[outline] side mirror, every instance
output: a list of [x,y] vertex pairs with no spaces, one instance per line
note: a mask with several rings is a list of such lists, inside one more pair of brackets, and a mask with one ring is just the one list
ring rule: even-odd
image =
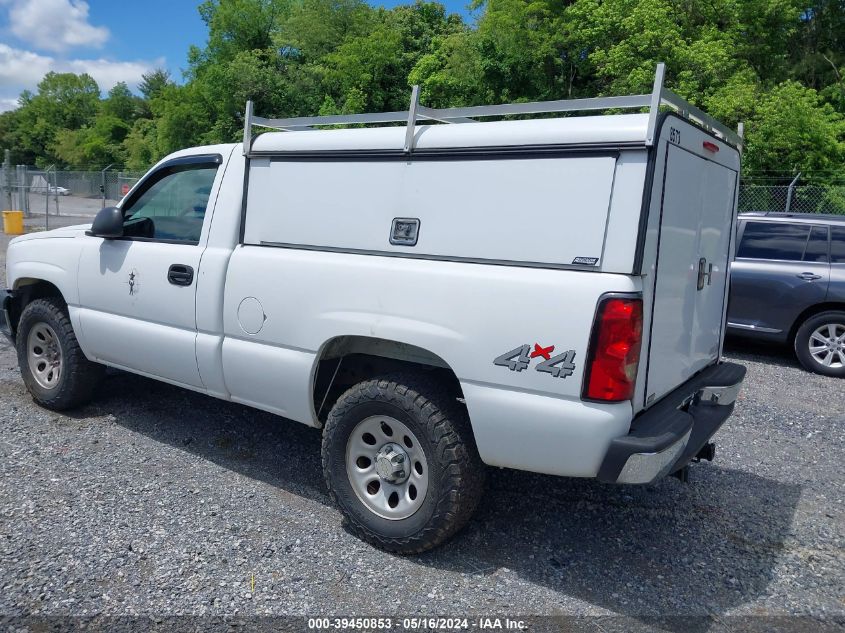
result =
[[123,224],[124,220],[122,211],[116,207],[107,207],[100,210],[97,214],[93,222],[90,230],[86,232],[87,235],[109,239],[123,237]]

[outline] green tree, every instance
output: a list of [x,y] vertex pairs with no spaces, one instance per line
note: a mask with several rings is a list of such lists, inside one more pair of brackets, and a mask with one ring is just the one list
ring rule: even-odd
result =
[[798,26],[796,37],[785,43],[793,62],[792,77],[806,86],[813,88],[826,95],[839,106],[839,112],[845,112],[845,101],[843,97],[845,70],[845,7],[840,0],[823,0],[804,4]]
[[375,23],[375,11],[363,0],[303,0],[291,8],[289,14],[280,14],[277,26],[272,38],[276,48],[289,60],[301,63],[317,63],[348,39],[366,35]]
[[129,124],[136,118],[143,113],[143,100],[132,94],[125,82],[118,82],[109,92],[107,98],[101,101],[100,114],[117,118]]
[[20,106],[17,116],[17,153],[25,162],[43,165],[55,162],[58,158],[51,152],[58,131],[64,129],[76,130],[91,124],[98,111],[100,97],[99,88],[94,80],[87,74],[58,73],[50,72],[39,83],[36,95],[25,91],[21,96]]
[[142,80],[138,87],[141,94],[145,100],[150,100],[157,96],[168,86],[173,84],[169,71],[162,69],[157,69],[142,75]]
[[207,132],[212,120],[212,112],[205,100],[199,87],[195,81],[182,86],[172,85],[166,87],[150,104],[155,122],[155,148],[157,156],[163,156],[176,150],[198,144]]
[[267,49],[273,46],[273,37],[278,21],[289,12],[290,1],[286,0],[205,0],[198,8],[201,17],[209,29],[208,41],[204,50],[193,47],[189,56],[195,72],[206,66],[232,60],[241,52]]
[[13,164],[21,164],[32,160],[22,152],[18,138],[19,120],[19,110],[12,110],[6,112],[0,113],[0,157],[6,149],[10,150],[10,158]]
[[374,8],[364,0],[203,0],[198,9],[209,30],[205,46],[190,48],[183,86],[174,84],[164,69],[145,74],[136,97],[124,83],[114,87],[103,100],[91,77],[50,73],[34,93],[23,92],[18,110],[0,116],[0,142],[12,147],[17,161],[75,165],[123,160],[138,169],[184,146],[240,139],[244,104],[251,98],[262,116],[281,116],[406,109],[410,85],[420,83],[425,105],[448,106],[647,92],[651,89],[656,62],[667,63],[667,86],[731,126],[745,120],[749,139],[744,163],[748,174],[772,169],[788,175],[794,168],[814,174],[841,169],[845,91],[845,4],[834,0],[601,0],[473,0],[478,22],[470,26],[435,2],[418,1],[389,9]]
[[550,98],[557,98],[563,94],[572,94],[572,64],[565,41],[564,12],[565,4],[551,0],[489,0],[485,5],[485,12],[475,30],[453,29],[433,39],[433,50],[421,58],[411,73],[411,81],[422,84],[424,97],[439,105],[477,104]]
[[160,159],[164,155],[158,149],[156,122],[151,119],[142,118],[135,121],[132,128],[127,135],[122,144],[122,151],[125,158],[125,166],[128,170],[139,171],[144,171]]
[[373,25],[366,34],[349,37],[324,57],[322,77],[326,92],[333,97],[344,100],[351,90],[366,96],[363,110],[391,110],[407,108],[409,96],[409,77],[414,67],[424,55],[432,51],[437,39],[463,30],[460,20],[455,16],[447,16],[442,5],[418,0],[414,5],[402,6],[390,11],[381,10],[373,14]]
[[811,181],[824,182],[826,177],[842,170],[845,159],[845,118],[829,104],[822,103],[817,92],[794,81],[788,81],[780,84],[763,96],[747,126],[748,151],[745,160],[745,165],[752,173],[758,171],[802,171]]
[[101,168],[109,164],[121,165],[126,161],[123,143],[130,131],[130,127],[128,123],[112,115],[104,114],[96,118],[93,125],[76,130],[64,129],[57,131],[51,151],[62,167],[81,169]]

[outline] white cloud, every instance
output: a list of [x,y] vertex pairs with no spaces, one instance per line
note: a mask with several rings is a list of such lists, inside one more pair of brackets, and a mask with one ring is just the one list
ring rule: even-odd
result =
[[101,59],[58,61],[55,69],[59,72],[87,73],[95,79],[102,90],[108,90],[121,81],[126,83],[132,88],[136,87],[142,81],[142,75],[151,71],[156,68],[165,67],[165,60],[161,58],[151,61],[115,61],[99,58]]
[[156,68],[165,67],[165,60],[161,58],[154,60],[115,61],[103,58],[93,59],[59,59],[16,48],[0,43],[0,111],[16,108],[18,94],[25,89],[34,90],[47,71],[70,72],[78,74],[86,73],[92,76],[103,91],[107,91],[120,81],[126,82],[131,88],[135,88],[141,81],[142,75]]
[[18,107],[18,100],[11,98],[0,98],[0,113],[15,109]]
[[21,86],[32,89],[43,75],[47,73],[55,62],[53,58],[41,55],[28,51],[13,48],[5,44],[0,43],[0,88],[15,86]]
[[9,23],[12,33],[21,40],[39,49],[57,52],[62,52],[74,47],[102,47],[111,35],[107,27],[92,25],[89,21],[89,5],[84,0],[0,0],[0,4],[9,5]]

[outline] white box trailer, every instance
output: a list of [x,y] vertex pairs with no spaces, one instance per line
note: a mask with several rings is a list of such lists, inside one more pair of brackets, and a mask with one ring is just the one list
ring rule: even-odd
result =
[[[247,105],[243,144],[191,148],[167,157],[142,178],[116,209],[103,210],[92,225],[18,238],[8,250],[6,329],[15,334],[25,382],[38,402],[57,409],[86,399],[99,363],[121,368],[269,411],[324,430],[322,454],[326,484],[358,535],[391,551],[414,552],[436,545],[463,526],[478,502],[485,464],[620,483],[649,483],[684,469],[694,457],[712,457],[709,440],[731,413],[745,368],[721,361],[742,138],[665,89],[661,64],[649,95],[434,110],[420,105],[415,88],[408,112],[283,119],[258,118]],[[73,336],[54,365],[42,363],[36,333],[51,327],[58,340]],[[566,113],[563,117],[479,122],[481,118]],[[578,111],[626,110],[636,113],[569,116]],[[65,356],[75,362],[77,379],[60,370]],[[253,125],[277,130],[253,138]],[[69,325],[52,322],[66,309]],[[63,303],[44,307],[58,293]],[[317,128],[377,124],[382,127]]]

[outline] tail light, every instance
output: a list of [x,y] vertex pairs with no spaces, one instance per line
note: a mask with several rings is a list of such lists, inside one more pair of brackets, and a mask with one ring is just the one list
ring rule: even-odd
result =
[[633,396],[639,361],[643,323],[642,302],[641,298],[611,297],[601,299],[593,328],[582,395],[583,399],[611,402],[630,400]]

